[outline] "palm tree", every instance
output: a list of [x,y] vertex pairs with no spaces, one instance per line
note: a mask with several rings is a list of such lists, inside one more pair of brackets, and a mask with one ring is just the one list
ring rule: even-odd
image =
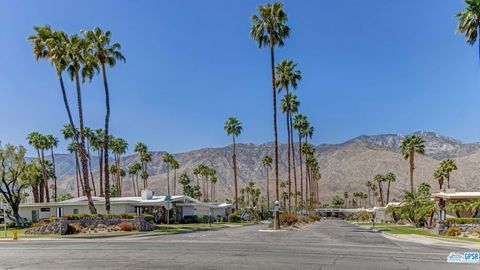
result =
[[450,175],[453,171],[458,169],[456,164],[455,160],[451,159],[446,159],[441,162],[440,165],[441,171],[442,169],[445,174],[445,176],[447,180],[447,188],[450,188]]
[[[300,201],[303,201],[303,175],[302,154],[301,150],[303,133],[302,131],[305,130],[308,125],[308,117],[303,114],[296,114],[294,120],[292,124],[292,128],[297,130],[298,134],[299,142],[298,141],[299,155],[300,179]],[[293,138],[292,141],[293,143]]]
[[88,173],[88,163],[85,145],[85,141],[84,122],[80,78],[80,73],[81,71],[84,82],[86,77],[91,78],[92,74],[93,74],[87,52],[88,42],[84,39],[75,34],[66,39],[66,54],[69,60],[67,68],[71,80],[75,81],[77,98],[77,102],[79,122],[79,128],[80,138],[78,146],[78,151],[80,159],[83,182],[84,189],[88,200],[88,205],[91,213],[96,214],[97,212],[92,200]]
[[379,195],[377,191],[377,187],[372,181],[372,185],[371,188],[370,188],[372,192],[373,202],[373,206],[377,206],[376,205],[377,200],[378,202],[377,197]]
[[[282,100],[281,99],[280,105],[281,111],[286,114],[287,134],[288,134],[287,142],[288,140],[287,147],[287,156],[288,160],[287,164],[289,187],[290,188],[291,184],[290,167],[291,169],[290,163],[292,156],[295,157],[291,153],[293,152],[292,148],[293,144],[292,132],[291,115],[294,111],[295,113],[298,109],[299,103],[295,95],[287,92]],[[295,194],[296,194],[297,189],[295,172],[294,171]],[[295,209],[297,206],[297,197],[295,196]],[[291,206],[291,201],[289,197],[289,211]],[[295,168],[295,164],[293,164],[294,170]],[[288,193],[292,193],[290,189]]]
[[[277,98],[276,85],[274,49],[276,46],[281,47],[284,45],[284,39],[288,38],[290,29],[286,24],[288,19],[287,15],[283,10],[283,4],[276,2],[273,4],[266,4],[258,7],[257,9],[258,15],[256,14],[252,16],[251,20],[253,24],[250,33],[251,37],[258,43],[259,48],[266,47],[270,47],[271,69],[272,95],[273,97],[273,115],[274,137],[274,149],[275,169],[276,191],[276,200],[279,200],[279,181],[278,158],[278,144],[277,125],[276,106]],[[279,228],[279,220],[275,219],[275,228]]]
[[[65,88],[62,74],[66,69],[69,64],[69,58],[67,57],[66,44],[69,37],[62,31],[52,31],[50,26],[35,26],[34,29],[36,34],[29,36],[28,39],[33,45],[33,53],[36,60],[43,59],[49,59],[53,66],[55,66],[57,76],[59,80],[63,99],[70,125],[75,127],[69,104]],[[76,141],[78,138],[78,134],[74,134]]]
[[53,149],[57,147],[59,142],[58,138],[50,134],[45,136],[47,137],[46,138],[47,148],[49,148],[51,152],[51,156],[53,168],[54,175],[53,173],[54,183],[54,201],[57,202],[57,179],[56,174],[55,159]]
[[345,191],[343,195],[344,196],[345,208],[348,208],[348,203],[349,193]]
[[371,181],[367,181],[365,184],[366,188],[367,186],[367,191],[369,199],[369,204],[372,205],[370,194],[371,190],[372,190],[372,186],[376,185]]
[[91,156],[90,151],[92,148],[92,142],[95,141],[95,132],[89,127],[85,127],[84,131],[85,133],[86,141],[86,145],[88,162],[88,166],[90,173],[94,195],[95,196],[97,196],[96,188],[94,178],[93,169],[91,160],[92,160]]
[[177,169],[179,169],[179,162],[177,160],[173,159],[171,163],[172,168],[174,171],[173,188],[173,193],[175,196],[176,192],[176,188],[177,174]]
[[261,163],[262,161],[262,166],[266,169],[267,177],[267,208],[270,209],[270,202],[269,183],[269,172],[271,168],[272,164],[272,157],[268,155],[266,155],[262,158]]
[[72,141],[67,147],[67,151],[68,151],[73,154],[74,154],[75,160],[76,172],[75,176],[76,180],[77,196],[78,197],[80,197],[80,189],[82,186],[82,192],[83,190],[83,185],[80,185],[81,180],[81,176],[80,171],[77,150],[77,143],[74,141]]
[[[291,194],[291,177],[290,173],[291,151],[291,122],[290,124],[292,108],[292,103],[297,103],[293,106],[298,107],[298,101],[296,100],[296,96],[292,96],[289,92],[290,87],[296,89],[298,85],[298,82],[302,79],[301,72],[293,69],[298,65],[293,63],[293,61],[288,60],[284,60],[276,65],[276,75],[275,82],[279,92],[284,89],[286,92],[284,99],[282,99],[280,106],[282,110],[286,115],[287,134],[288,148],[287,146],[288,170],[289,192]],[[289,195],[289,204],[288,206],[290,211],[291,208],[291,200]],[[295,97],[295,100],[292,98]]]
[[104,138],[104,133],[103,129],[96,129],[94,135],[94,136],[90,142],[91,145],[90,145],[93,151],[97,151],[99,164],[99,184],[100,196],[103,197],[105,196],[104,191],[104,185],[103,181],[104,169],[103,170],[104,164],[103,166],[104,160],[104,149],[103,144]]
[[425,154],[425,142],[423,138],[417,135],[412,135],[405,138],[402,142],[400,148],[401,152],[405,159],[409,159],[409,168],[410,188],[410,192],[414,192],[414,174],[415,164],[414,157],[415,153],[421,154]]
[[[147,164],[152,161],[152,157],[150,153],[148,151],[147,145],[141,142],[140,142],[135,145],[134,153],[135,152],[139,155],[142,169],[141,177],[143,181],[144,189],[147,189],[148,185],[147,181],[149,177],[147,168]],[[140,195],[140,192],[138,188],[137,189],[138,195]],[[138,186],[138,181],[137,184]]]
[[43,180],[40,185],[39,191],[39,196],[40,202],[49,202],[48,176],[45,164],[46,164],[44,156],[44,151],[48,149],[48,144],[46,136],[38,132],[32,132],[26,136],[29,144],[36,150],[38,159],[39,160],[43,175]]
[[138,184],[138,174],[142,168],[141,164],[139,162],[135,162],[128,167],[128,172],[129,174],[132,178],[132,187],[134,196],[137,196],[138,192],[139,185]]
[[391,183],[396,181],[396,175],[392,172],[387,172],[389,173],[385,174],[385,178],[388,183],[387,187],[386,204],[390,203],[389,202],[390,196],[390,189]]
[[[473,46],[477,41],[480,24],[480,0],[465,0],[467,7],[462,11],[456,14],[459,21],[456,30],[457,33],[465,34],[466,41],[469,45]],[[480,56],[480,43],[479,45],[479,58]]]
[[165,153],[163,156],[163,162],[166,164],[167,168],[167,192],[169,196],[170,194],[170,181],[169,179],[170,167],[172,164],[173,159],[174,161],[173,155],[172,155],[169,153]]
[[238,209],[238,202],[237,181],[237,174],[236,153],[236,142],[235,138],[239,136],[241,134],[242,130],[242,124],[237,118],[233,117],[229,117],[226,121],[224,127],[224,129],[228,136],[232,135],[233,143],[233,152],[232,157],[233,167],[234,179],[235,201],[235,209]]
[[109,90],[106,72],[106,66],[113,67],[115,66],[117,61],[121,61],[125,62],[125,58],[120,51],[122,46],[118,43],[110,44],[111,35],[110,31],[103,32],[103,30],[97,27],[92,31],[82,30],[82,32],[89,44],[88,48],[91,54],[94,55],[100,67],[101,67],[105,93],[106,111],[105,119],[104,138],[103,140],[104,146],[105,180],[105,190],[106,210],[108,214],[110,210],[109,190],[108,190],[110,186],[109,179],[108,165],[109,159],[108,155],[109,137],[110,105]]
[[381,174],[377,174],[376,176],[375,174],[374,180],[378,185],[378,189],[380,197],[380,204],[383,208],[384,205],[383,194],[383,187],[382,183],[386,181],[386,179],[385,175]]
[[444,171],[440,165],[434,172],[433,174],[433,178],[438,181],[439,185],[439,189],[441,192],[444,181],[444,177],[445,179],[446,175]]
[[116,178],[115,185],[114,185],[116,189],[116,194],[117,198],[122,196],[122,192],[121,167],[121,155],[125,154],[127,149],[128,149],[128,145],[127,141],[121,138],[114,137],[110,135],[109,142],[110,146],[109,147],[114,155],[114,159],[116,171],[115,170]]

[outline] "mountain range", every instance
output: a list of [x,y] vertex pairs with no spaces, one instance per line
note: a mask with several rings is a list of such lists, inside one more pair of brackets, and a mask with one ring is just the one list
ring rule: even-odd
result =
[[[320,181],[321,194],[320,198],[322,202],[327,202],[334,194],[342,195],[344,191],[350,192],[361,191],[366,192],[365,182],[372,179],[378,173],[394,172],[398,180],[392,184],[392,192],[393,198],[399,198],[404,190],[408,188],[408,163],[399,152],[399,147],[405,136],[396,134],[383,134],[381,135],[363,135],[340,144],[323,144],[315,146],[315,155],[319,161],[322,177]],[[426,155],[416,155],[415,183],[428,182],[434,189],[438,189],[438,184],[432,178],[433,172],[443,158],[455,158],[459,169],[451,174],[451,186],[459,190],[480,190],[480,176],[477,172],[480,165],[480,143],[464,143],[458,140],[432,132],[419,131],[414,133],[423,137],[426,142]],[[218,200],[233,197],[233,177],[231,157],[232,153],[232,145],[223,147],[199,149],[187,152],[172,154],[180,165],[177,176],[186,171],[193,180],[192,169],[200,164],[204,164],[216,169],[218,178],[216,189]],[[273,142],[262,144],[237,144],[238,181],[239,188],[252,181],[258,184],[265,193],[266,185],[266,172],[260,161],[264,155],[273,155]],[[75,170],[75,160],[72,154],[55,154],[59,189],[59,194],[66,192],[76,193]],[[153,160],[149,165],[149,187],[158,194],[166,192],[167,166],[162,160],[164,151],[151,152]],[[280,180],[287,180],[287,144],[279,144],[279,164]],[[138,160],[138,156],[134,154],[123,157],[121,163],[125,167]],[[131,194],[131,180],[128,176],[124,178],[124,195]],[[92,164],[95,174],[96,181],[98,181],[98,157],[92,157]],[[274,189],[273,172],[270,173],[272,197]]]

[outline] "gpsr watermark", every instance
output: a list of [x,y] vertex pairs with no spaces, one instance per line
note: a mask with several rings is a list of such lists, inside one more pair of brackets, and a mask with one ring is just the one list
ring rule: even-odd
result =
[[479,252],[471,252],[459,253],[451,252],[447,258],[447,262],[450,263],[480,263],[480,259]]

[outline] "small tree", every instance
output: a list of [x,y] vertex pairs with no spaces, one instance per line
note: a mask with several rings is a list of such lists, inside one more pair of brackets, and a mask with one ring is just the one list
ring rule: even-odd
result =
[[29,183],[25,176],[27,165],[25,158],[26,149],[22,146],[6,145],[3,149],[0,145],[0,193],[8,203],[11,209],[11,214],[8,214],[10,219],[14,219],[17,227],[23,226],[23,221],[19,214],[19,205],[22,199],[22,191],[29,186]]

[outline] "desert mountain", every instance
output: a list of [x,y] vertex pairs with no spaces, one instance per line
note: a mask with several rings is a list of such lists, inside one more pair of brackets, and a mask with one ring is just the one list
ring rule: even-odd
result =
[[[365,182],[372,179],[375,174],[393,171],[397,176],[397,182],[392,185],[393,198],[399,197],[402,191],[408,188],[408,164],[398,150],[402,140],[406,136],[400,135],[386,134],[369,136],[363,135],[341,144],[324,144],[316,146],[316,155],[319,161],[322,173],[321,186],[321,201],[328,201],[334,194],[341,194],[345,191],[351,192],[360,191],[366,192]],[[447,158],[455,158],[459,169],[452,174],[451,179],[452,186],[458,190],[479,190],[480,176],[477,172],[480,165],[480,143],[467,143],[431,132],[415,132],[426,140],[426,155],[416,157],[415,183],[429,182],[434,188],[438,188],[438,184],[432,179],[432,173],[442,159]],[[216,188],[219,200],[233,197],[233,176],[231,162],[232,146],[216,148],[207,148],[181,153],[174,154],[175,159],[180,163],[180,168],[177,172],[177,176],[186,171],[194,181],[192,169],[202,163],[217,169],[218,181]],[[240,187],[251,181],[258,183],[262,188],[266,189],[266,172],[259,161],[265,155],[273,155],[273,142],[262,144],[237,144],[238,179]],[[60,154],[55,156],[57,164],[57,174],[59,178],[59,193],[68,192],[76,193],[75,172],[75,160],[73,156],[68,154]],[[165,152],[157,151],[152,153],[153,160],[149,167],[149,185],[157,194],[166,192],[167,165],[162,162],[162,157]],[[285,144],[280,144],[279,170],[281,180],[287,180],[287,148]],[[136,155],[130,155],[122,158],[122,166],[126,167],[139,159]],[[124,179],[124,194],[129,194],[131,189],[131,180],[127,175]],[[98,172],[98,158],[92,157],[92,166]],[[272,171],[270,184],[273,198],[274,183]],[[181,186],[177,184],[177,194]],[[98,173],[94,178],[98,182]]]

